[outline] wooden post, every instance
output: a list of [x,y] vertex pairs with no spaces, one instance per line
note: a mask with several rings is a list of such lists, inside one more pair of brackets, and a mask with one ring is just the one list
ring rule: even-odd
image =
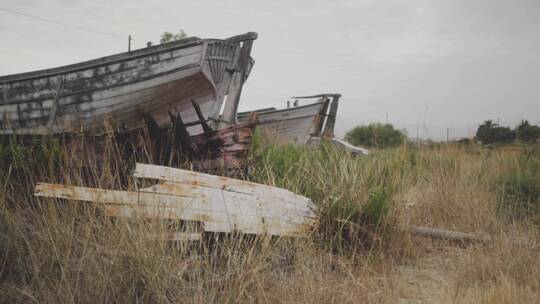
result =
[[176,142],[180,142],[182,144],[182,148],[186,148],[191,155],[196,156],[200,155],[200,150],[197,144],[193,140],[188,131],[180,115],[178,113],[176,116],[169,112],[170,117],[173,121],[174,135]]
[[212,130],[207,123],[198,104],[193,100],[191,100],[191,102],[195,110],[202,127],[205,133],[211,132]]
[[219,127],[225,127],[237,123],[236,115],[243,85],[247,78],[250,68],[250,55],[252,47],[253,40],[247,40],[243,42],[243,43],[238,60],[237,68],[234,72],[229,90],[227,99],[223,113],[223,119],[225,123]]
[[325,127],[323,135],[329,137],[333,137],[336,118],[339,100],[340,96],[334,96],[332,100]]
[[330,103],[330,99],[326,97],[323,97],[323,99],[324,103],[322,108],[318,115],[316,123],[314,126],[313,131],[310,136],[318,137],[322,136],[324,124],[327,114]]

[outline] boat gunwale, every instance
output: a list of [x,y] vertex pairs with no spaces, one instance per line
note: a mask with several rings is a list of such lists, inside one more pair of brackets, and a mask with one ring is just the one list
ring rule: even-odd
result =
[[124,52],[63,66],[33,71],[0,76],[0,85],[19,81],[23,81],[59,75],[103,66],[156,54],[195,46],[213,41],[218,41],[227,42],[233,44],[246,40],[256,39],[251,32],[224,39],[211,38],[203,39],[196,37],[190,37],[183,39],[166,43],[143,48],[132,51]]
[[[325,102],[323,101],[316,101],[316,102],[305,105],[288,108],[279,109],[261,112],[260,115],[264,115],[277,113],[286,111],[290,111],[292,110],[305,108],[317,105],[321,105]],[[241,112],[237,113],[237,117],[241,117],[246,116],[253,112],[257,112],[259,110],[251,110],[253,111],[249,111]]]

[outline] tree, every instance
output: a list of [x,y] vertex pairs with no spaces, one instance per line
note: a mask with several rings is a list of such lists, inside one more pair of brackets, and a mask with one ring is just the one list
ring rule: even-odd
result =
[[182,39],[187,37],[187,35],[184,30],[180,29],[178,33],[174,33],[166,31],[161,35],[160,42],[161,44],[165,43]]
[[512,142],[516,137],[516,132],[508,127],[501,127],[497,124],[490,120],[488,120],[479,126],[476,133],[476,137],[484,144],[503,143],[508,142]]
[[476,133],[476,137],[484,144],[491,144],[495,142],[496,133],[495,128],[495,127],[499,125],[493,123],[492,120],[486,120],[483,124],[479,125],[479,126]]
[[520,124],[516,129],[517,137],[520,140],[524,142],[533,142],[540,138],[540,127],[536,125],[532,125],[526,120],[522,120]]
[[347,132],[345,137],[351,144],[356,145],[379,148],[396,146],[401,144],[405,141],[406,137],[401,131],[394,129],[392,124],[373,123],[366,126],[358,126]]

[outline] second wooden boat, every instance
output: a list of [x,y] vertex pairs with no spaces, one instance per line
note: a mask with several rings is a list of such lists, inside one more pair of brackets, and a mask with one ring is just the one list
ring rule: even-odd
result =
[[[238,120],[242,122],[247,120],[251,112],[257,112],[259,121],[257,128],[262,132],[264,137],[269,139],[278,144],[307,144],[312,137],[320,137],[326,134],[333,136],[334,128],[339,100],[341,96],[340,94],[318,94],[320,95],[291,97],[295,100],[292,108],[289,101],[288,107],[284,109],[267,108],[253,111],[238,113]],[[298,106],[298,99],[317,100],[307,105]]]

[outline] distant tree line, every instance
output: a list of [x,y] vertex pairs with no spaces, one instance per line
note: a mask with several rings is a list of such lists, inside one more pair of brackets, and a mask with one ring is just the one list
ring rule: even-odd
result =
[[406,141],[406,135],[402,132],[394,128],[392,124],[372,123],[366,126],[357,126],[346,133],[345,139],[354,145],[377,148],[391,147],[400,145]]
[[523,142],[530,143],[534,142],[540,139],[540,126],[531,124],[526,120],[522,120],[520,124],[516,128],[512,129],[509,127],[503,127],[491,120],[487,120],[477,128],[476,138],[484,144],[505,143],[512,142],[517,139]]

